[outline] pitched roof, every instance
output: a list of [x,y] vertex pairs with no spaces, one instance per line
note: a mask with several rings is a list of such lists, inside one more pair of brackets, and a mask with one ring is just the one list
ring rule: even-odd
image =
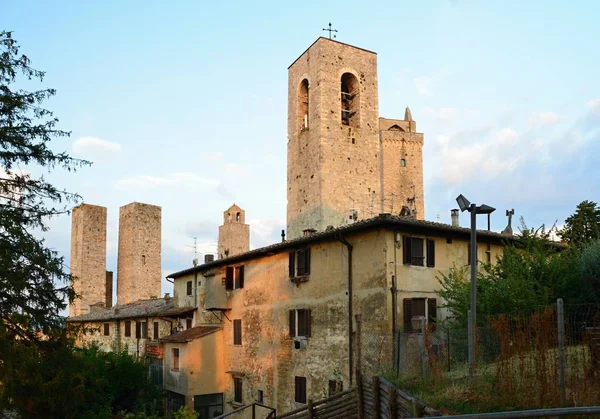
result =
[[196,339],[210,334],[222,329],[222,327],[218,326],[197,326],[165,337],[159,339],[160,342],[173,343],[186,343]]
[[[422,220],[417,220],[411,217],[395,216],[388,214],[380,214],[379,216],[364,220],[344,226],[319,232],[307,237],[302,237],[256,249],[247,252],[200,265],[170,274],[167,278],[178,278],[196,272],[203,272],[213,268],[256,258],[269,254],[274,254],[289,249],[293,249],[304,245],[338,239],[341,235],[382,228],[416,234],[434,234],[452,238],[462,238],[470,241],[470,228],[456,227],[446,224]],[[477,230],[478,239],[499,243],[518,240],[518,236],[507,236],[496,232],[484,230]]]
[[154,298],[156,299],[140,300],[126,304],[116,305],[109,309],[97,309],[91,312],[81,315],[68,318],[66,322],[79,322],[137,318],[175,315],[194,310],[194,307],[177,307],[175,298]]

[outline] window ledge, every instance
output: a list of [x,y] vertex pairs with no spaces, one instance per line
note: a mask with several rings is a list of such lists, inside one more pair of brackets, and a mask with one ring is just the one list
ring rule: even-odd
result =
[[234,408],[240,408],[240,407],[244,406],[243,402],[231,401],[228,403]]
[[302,275],[304,276],[300,276],[290,277],[290,281],[293,283],[299,284],[300,283],[309,281],[310,275]]

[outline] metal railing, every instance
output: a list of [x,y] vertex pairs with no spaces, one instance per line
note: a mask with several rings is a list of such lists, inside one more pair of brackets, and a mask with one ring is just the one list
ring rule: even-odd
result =
[[216,417],[215,419],[220,419],[228,417],[242,412],[247,409],[252,408],[252,419],[256,419],[256,406],[267,409],[271,412],[264,419],[272,419],[276,418],[276,409],[269,406],[267,406],[255,401],[250,404],[242,406],[232,411]]

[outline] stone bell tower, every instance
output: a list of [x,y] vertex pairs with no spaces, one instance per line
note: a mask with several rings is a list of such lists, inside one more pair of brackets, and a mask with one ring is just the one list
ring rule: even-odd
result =
[[380,150],[377,75],[377,55],[373,52],[321,37],[314,42],[288,69],[288,133],[287,216],[288,238],[293,239],[300,236],[303,230],[313,229],[322,232],[329,224],[335,227],[346,224],[351,218],[368,218],[380,213],[381,201]]
[[245,211],[235,204],[234,204],[223,213],[223,225],[219,226],[218,249],[218,255],[219,259],[229,257],[249,251],[249,225],[245,223]]

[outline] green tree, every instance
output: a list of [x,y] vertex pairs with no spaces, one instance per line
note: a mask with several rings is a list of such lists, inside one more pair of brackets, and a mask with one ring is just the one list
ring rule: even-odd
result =
[[50,140],[70,134],[57,128],[58,121],[49,110],[42,108],[42,102],[56,93],[53,89],[26,91],[13,86],[17,83],[28,83],[27,80],[43,80],[44,72],[32,68],[28,57],[19,54],[19,48],[11,32],[1,31],[0,36],[0,339],[18,339],[22,341],[39,341],[40,332],[48,335],[52,329],[63,327],[63,320],[59,314],[74,295],[69,275],[63,270],[63,258],[53,251],[47,248],[43,240],[35,236],[34,231],[47,231],[47,221],[50,217],[65,213],[81,197],[55,187],[41,175],[36,176],[31,172],[59,168],[71,171],[90,163],[72,158],[63,152],[56,153],[49,148]]
[[592,241],[600,238],[600,207],[594,202],[586,200],[577,205],[575,213],[568,217],[565,222],[565,227],[559,233],[560,237],[569,244],[580,245],[584,245]]

